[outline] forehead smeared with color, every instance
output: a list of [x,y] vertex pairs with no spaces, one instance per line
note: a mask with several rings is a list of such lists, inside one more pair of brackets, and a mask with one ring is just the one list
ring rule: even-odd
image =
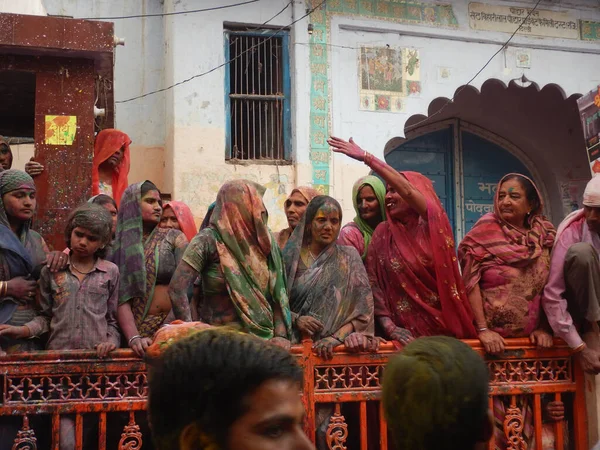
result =
[[326,202],[318,209],[315,215],[315,218],[327,217],[332,215],[335,214],[339,216],[340,212],[336,205],[330,202]]

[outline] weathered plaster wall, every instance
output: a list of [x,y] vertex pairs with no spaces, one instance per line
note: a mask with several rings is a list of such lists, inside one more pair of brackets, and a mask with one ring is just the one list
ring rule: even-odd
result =
[[[326,26],[328,61],[329,133],[346,138],[353,136],[356,141],[381,158],[385,144],[394,136],[404,136],[404,124],[413,115],[435,113],[444,102],[438,102],[430,108],[431,102],[439,97],[451,98],[459,87],[467,83],[511,35],[505,33],[474,31],[469,28],[467,2],[451,2],[457,22],[456,27],[432,26],[387,18],[380,20],[362,15],[330,11],[327,15]],[[571,110],[567,112],[544,109],[543,103],[551,99],[524,94],[506,98],[487,95],[487,101],[500,100],[503,105],[472,100],[464,109],[448,108],[428,123],[454,116],[470,120],[499,133],[507,139],[522,144],[543,173],[544,181],[551,186],[554,210],[560,211],[559,185],[566,180],[588,176],[585,149],[566,145],[570,142],[580,144],[577,112]],[[557,84],[567,96],[588,91],[600,83],[600,76],[597,69],[600,65],[600,41],[538,38],[517,35],[506,50],[502,51],[471,84],[479,89],[486,80],[497,79],[507,84],[513,79],[524,75],[542,88],[548,84]],[[404,110],[400,113],[359,111],[359,49],[361,45],[418,49],[420,60],[421,93],[404,98]],[[355,179],[367,171],[362,164],[351,161],[343,155],[332,155],[330,162],[330,192],[342,202],[347,219],[353,214],[350,189]],[[516,68],[516,51],[527,49],[531,55],[531,69]],[[600,11],[597,7],[573,11],[575,16],[592,20],[600,20]],[[555,127],[562,127],[565,138],[553,140],[549,137],[560,132]],[[542,136],[544,128],[547,132],[542,142],[531,142],[532,136]],[[446,68],[450,77],[442,79],[439,72]],[[566,148],[577,151],[569,157]],[[315,131],[310,135],[314,145]],[[554,9],[543,4],[543,9]]]
[[[223,182],[233,178],[246,178],[265,184],[268,189],[265,199],[271,218],[271,227],[276,230],[286,226],[282,211],[283,201],[294,185],[296,180],[293,166],[255,165],[233,165],[225,162],[225,119],[224,102],[225,88],[224,81],[225,69],[221,68],[209,74],[199,77],[168,92],[166,112],[167,120],[166,165],[165,184],[172,187],[173,197],[189,203],[197,218],[201,218],[209,204],[214,201],[218,189]],[[165,84],[169,85],[224,64],[224,22],[232,22],[259,25],[267,21],[283,9],[282,13],[268,24],[279,27],[292,23],[292,7],[283,8],[288,4],[287,0],[274,0],[239,7],[196,14],[171,16],[166,19],[166,38],[168,43],[165,64]],[[191,9],[194,4],[187,2],[165,1],[165,11],[172,12]],[[222,4],[217,1],[204,1],[201,6],[207,8]]]
[[24,14],[33,15],[46,15],[46,11],[42,0],[0,0],[0,11],[6,13]]

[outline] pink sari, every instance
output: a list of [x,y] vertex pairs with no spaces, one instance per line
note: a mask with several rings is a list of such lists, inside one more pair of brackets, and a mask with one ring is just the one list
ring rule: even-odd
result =
[[377,317],[389,317],[395,325],[409,330],[415,337],[435,335],[447,335],[459,338],[471,338],[476,336],[472,313],[461,278],[456,257],[453,234],[449,221],[430,180],[417,172],[401,172],[427,200],[427,219],[420,217],[416,211],[406,205],[406,210],[401,221],[391,218],[388,212],[388,220],[377,227],[368,250],[367,266],[375,300],[375,313]]

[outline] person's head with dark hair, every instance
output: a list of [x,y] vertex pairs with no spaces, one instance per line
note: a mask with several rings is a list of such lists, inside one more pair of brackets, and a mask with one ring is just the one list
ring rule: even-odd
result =
[[102,258],[106,255],[107,247],[112,239],[112,217],[106,209],[96,204],[86,203],[75,209],[69,216],[65,230],[65,238],[67,246],[74,254],[81,253],[85,256],[94,256]]
[[112,231],[113,239],[116,232],[116,228],[118,215],[118,208],[115,200],[111,197],[105,194],[99,194],[88,199],[88,203],[96,204],[103,207],[111,214],[112,220]]
[[291,354],[280,348],[250,335],[220,328],[210,328],[184,338],[168,346],[162,355],[149,362],[149,387],[148,410],[152,432],[158,450],[194,450],[198,449],[225,450],[251,449],[306,450],[314,448],[303,431],[304,408],[301,401],[302,371]]
[[152,191],[156,191],[160,193],[160,191],[154,183],[148,180],[147,180],[141,184],[141,193],[142,199],[148,192]]
[[13,155],[10,146],[8,142],[4,137],[0,136],[0,170],[6,170],[11,169],[13,160]]
[[304,245],[311,244],[311,247],[320,248],[321,250],[337,240],[341,228],[342,216],[342,210],[338,201],[329,196],[320,195],[313,198],[308,205],[305,212],[305,229],[304,238],[311,242],[303,242]]
[[488,395],[489,373],[484,360],[471,347],[456,339],[443,336],[419,338],[407,345],[402,352],[392,358],[384,370],[382,401],[389,429],[398,450],[472,450],[490,439],[493,429],[488,409]]

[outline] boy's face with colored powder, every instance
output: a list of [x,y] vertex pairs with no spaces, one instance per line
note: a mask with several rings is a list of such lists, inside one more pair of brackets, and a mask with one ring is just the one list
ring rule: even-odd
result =
[[102,244],[100,236],[92,233],[85,228],[79,227],[75,227],[71,233],[71,251],[80,258],[85,258],[92,257],[100,248]]

